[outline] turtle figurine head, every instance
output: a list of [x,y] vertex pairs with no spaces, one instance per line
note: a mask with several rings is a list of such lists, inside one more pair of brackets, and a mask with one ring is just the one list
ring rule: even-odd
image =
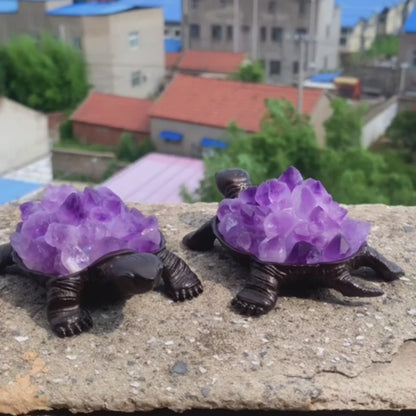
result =
[[248,173],[239,169],[229,169],[218,173],[216,177],[218,189],[227,197],[219,204],[216,217],[196,231],[184,237],[184,244],[193,250],[206,250],[212,248],[215,238],[240,259],[245,258],[250,263],[250,273],[245,285],[232,302],[235,308],[244,314],[257,315],[266,313],[274,307],[280,289],[289,286],[300,289],[318,287],[334,288],[347,296],[380,296],[384,292],[377,288],[365,286],[351,276],[351,272],[362,266],[370,266],[386,281],[398,279],[404,272],[399,267],[382,256],[366,243],[370,228],[370,223],[350,218],[346,209],[337,204],[319,181],[312,179],[304,179],[296,168],[290,167],[277,179],[272,179],[253,187]]
[[163,280],[168,293],[176,302],[197,297],[202,291],[202,286],[198,278],[181,259],[166,249],[164,239],[155,216],[146,216],[134,208],[128,208],[116,194],[104,186],[96,189],[86,188],[82,193],[71,186],[64,185],[59,187],[48,187],[42,200],[25,203],[20,206],[22,220],[18,225],[8,244],[0,246],[0,272],[10,265],[16,265],[21,273],[34,278],[47,288],[47,309],[48,319],[54,332],[61,337],[77,334],[92,327],[92,320],[85,306],[123,300],[135,295],[153,289]]

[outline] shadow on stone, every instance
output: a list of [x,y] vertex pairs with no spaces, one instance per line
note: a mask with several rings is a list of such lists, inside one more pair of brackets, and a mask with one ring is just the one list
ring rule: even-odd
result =
[[[15,268],[10,267],[7,275],[0,275],[0,298],[14,307],[26,310],[28,316],[33,320],[35,324],[49,331],[51,335],[53,334],[48,323],[46,313],[46,290],[34,280],[29,277],[17,275]],[[123,307],[125,302],[119,302],[110,305],[100,306],[85,305],[91,315],[95,325],[89,332],[96,334],[112,332],[120,325],[123,320]]]

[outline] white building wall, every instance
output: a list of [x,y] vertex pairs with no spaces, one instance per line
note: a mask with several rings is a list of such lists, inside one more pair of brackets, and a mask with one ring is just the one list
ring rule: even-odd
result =
[[379,112],[373,117],[365,123],[362,132],[362,146],[367,149],[371,144],[375,142],[380,136],[384,134],[397,114],[398,112],[398,106],[397,97],[393,97],[388,104],[388,106]]
[[50,149],[47,116],[41,113],[28,108],[6,98],[0,98],[0,174],[3,174],[13,169],[20,168],[45,156],[49,153]]

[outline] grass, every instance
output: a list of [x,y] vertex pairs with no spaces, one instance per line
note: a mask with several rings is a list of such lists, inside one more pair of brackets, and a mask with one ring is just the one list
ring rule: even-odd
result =
[[54,142],[53,147],[55,149],[66,149],[86,151],[107,152],[114,153],[112,150],[105,146],[97,144],[84,144],[75,139],[67,139]]

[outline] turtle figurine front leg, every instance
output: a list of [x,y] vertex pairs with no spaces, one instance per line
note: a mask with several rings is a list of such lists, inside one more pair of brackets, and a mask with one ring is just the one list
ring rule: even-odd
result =
[[157,253],[158,258],[163,262],[163,273],[162,275],[165,285],[167,291],[174,301],[180,301],[189,300],[200,295],[203,291],[202,284],[196,275],[182,259],[170,251],[164,248]]

